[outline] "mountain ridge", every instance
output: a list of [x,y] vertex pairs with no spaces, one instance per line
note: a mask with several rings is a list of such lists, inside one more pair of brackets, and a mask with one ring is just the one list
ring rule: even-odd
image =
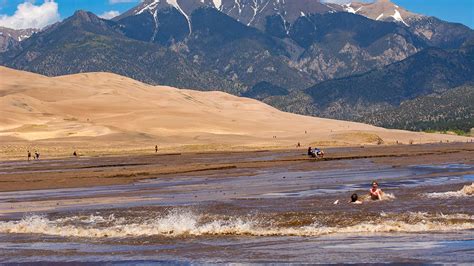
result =
[[100,19],[92,13],[83,11],[77,11],[74,16],[54,25],[24,41],[21,48],[17,51],[13,50],[3,54],[3,60],[8,66],[40,73],[50,76],[55,76],[74,73],[97,71],[105,71],[127,75],[133,78],[149,83],[173,85],[173,84],[189,88],[195,86],[205,90],[211,90],[214,86],[239,90],[238,85],[220,78],[210,71],[196,69],[193,63],[172,50],[146,42],[142,42],[127,38],[120,33],[115,27],[115,23],[111,21]]

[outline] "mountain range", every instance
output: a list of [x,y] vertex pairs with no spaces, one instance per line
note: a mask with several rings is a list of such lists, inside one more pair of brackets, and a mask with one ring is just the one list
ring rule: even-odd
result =
[[[468,46],[461,49],[448,51],[440,48],[428,48],[399,62],[358,75],[325,81],[302,91],[264,97],[264,101],[283,110],[300,113],[346,120],[359,121],[386,127],[416,130],[441,130],[454,129],[469,131],[474,123],[474,105],[471,97],[474,92],[474,46]],[[259,94],[254,92],[253,98],[259,98]],[[436,102],[440,103],[437,107]]]
[[[144,0],[136,7],[111,20],[101,19],[89,12],[78,11],[73,16],[53,25],[14,45],[4,46],[6,51],[0,54],[0,64],[10,67],[52,76],[95,71],[113,72],[148,83],[203,90],[219,90],[264,101],[280,109],[297,113],[383,124],[375,114],[396,109],[406,101],[449,90],[472,82],[473,70],[472,46],[474,38],[474,31],[464,25],[446,22],[435,18],[412,13],[386,0],[379,0],[372,3],[330,4],[312,0],[164,0]],[[392,126],[404,128],[399,123]]]

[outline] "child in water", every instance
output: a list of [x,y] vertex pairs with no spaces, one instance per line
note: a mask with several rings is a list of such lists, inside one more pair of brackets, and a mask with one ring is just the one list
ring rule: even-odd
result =
[[350,203],[355,204],[362,204],[362,200],[361,202],[358,198],[358,195],[355,193],[351,195],[351,199]]
[[378,183],[375,181],[373,181],[372,184],[372,188],[370,190],[370,198],[373,200],[382,200],[383,192],[378,186]]

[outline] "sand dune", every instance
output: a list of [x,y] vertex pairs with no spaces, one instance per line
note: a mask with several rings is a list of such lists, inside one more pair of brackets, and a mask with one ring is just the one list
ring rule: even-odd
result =
[[364,124],[303,116],[282,112],[256,100],[234,96],[221,92],[203,92],[179,89],[163,86],[152,86],[114,74],[104,73],[87,73],[51,78],[36,74],[0,67],[0,137],[4,146],[11,142],[28,146],[41,145],[52,145],[97,146],[118,145],[143,147],[157,143],[162,147],[181,147],[186,144],[204,147],[293,147],[298,141],[305,145],[342,145],[375,144],[381,140],[387,144],[398,142],[407,143],[412,140],[416,143],[447,141],[467,141],[459,136],[418,133],[396,130],[389,130]]

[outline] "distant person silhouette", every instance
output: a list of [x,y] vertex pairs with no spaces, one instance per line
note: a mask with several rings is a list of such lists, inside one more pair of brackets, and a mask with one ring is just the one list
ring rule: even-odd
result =
[[32,156],[31,151],[30,153],[29,149],[27,153],[28,160],[29,162]]
[[158,145],[155,145],[155,153],[159,152],[158,151]]
[[40,159],[40,153],[37,151],[35,151],[35,159],[38,160]]
[[78,156],[76,151],[74,151],[73,154],[73,156],[77,157]]

